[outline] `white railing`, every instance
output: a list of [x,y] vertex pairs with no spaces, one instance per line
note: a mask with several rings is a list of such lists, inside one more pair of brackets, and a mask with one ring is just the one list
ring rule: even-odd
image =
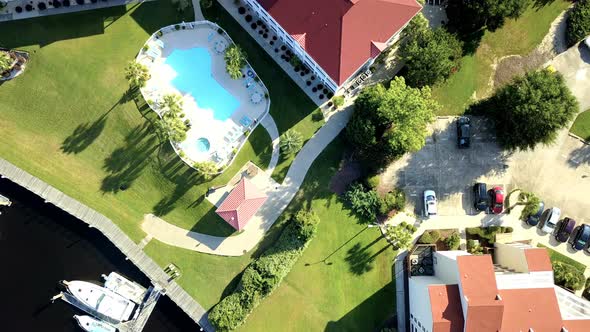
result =
[[[212,175],[217,175],[223,173],[234,161],[239,153],[239,152],[250,136],[265,117],[269,114],[271,102],[269,92],[267,88],[251,65],[246,61],[246,65],[242,70],[246,72],[249,70],[254,73],[254,77],[258,77],[259,79],[257,83],[262,87],[265,100],[266,98],[266,108],[262,116],[254,123],[253,127],[247,129],[247,131],[240,136],[243,137],[236,148],[235,146],[236,152],[231,151],[231,158],[221,166],[219,171],[214,173],[206,173],[194,166],[194,161],[189,158],[184,157],[179,153],[182,151],[176,142],[169,141],[178,157],[190,167],[201,173]],[[159,39],[159,33],[165,34],[185,30],[189,27],[193,29],[196,27],[208,27],[217,31],[221,30],[223,36],[232,44],[237,45],[225,30],[215,23],[205,20],[201,21],[185,22],[174,24],[164,27],[152,34],[142,47],[136,58],[136,62],[143,53],[142,49],[152,41]],[[140,89],[142,96],[151,109],[162,119],[162,115],[158,110],[154,109],[152,104],[148,103],[145,95],[143,89]]]

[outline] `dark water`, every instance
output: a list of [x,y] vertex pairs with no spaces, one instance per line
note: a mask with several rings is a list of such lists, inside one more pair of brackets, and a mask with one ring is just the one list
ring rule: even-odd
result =
[[[100,233],[50,204],[45,203],[33,194],[5,179],[0,179],[0,193],[10,198],[13,203],[12,207],[1,209],[0,222],[0,331],[77,331],[81,331],[72,317],[80,311],[60,300],[50,303],[51,297],[59,293],[58,281],[63,280],[76,280],[99,281],[101,275],[116,271],[145,286],[149,286],[149,280],[134,266]],[[198,331],[199,327],[171,301],[163,295],[159,301],[144,330],[148,332],[163,331]]]

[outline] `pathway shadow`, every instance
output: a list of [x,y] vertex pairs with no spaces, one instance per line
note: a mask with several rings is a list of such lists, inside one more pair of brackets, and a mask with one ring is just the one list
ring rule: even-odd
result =
[[374,266],[373,262],[378,255],[382,253],[390,247],[389,244],[382,248],[377,252],[373,252],[370,248],[383,238],[380,236],[374,240],[370,243],[361,248],[361,242],[358,242],[349,249],[345,258],[345,261],[348,263],[350,272],[356,275],[361,275],[372,270]]
[[323,332],[341,332],[364,331],[370,332],[377,331],[383,324],[386,319],[395,313],[395,301],[396,297],[395,290],[395,283],[391,282],[376,292],[350,311],[337,321],[329,321]]
[[141,174],[149,162],[149,158],[159,146],[158,140],[152,132],[152,128],[147,122],[132,130],[125,139],[125,145],[114,150],[109,157],[105,159],[103,168],[108,174],[103,180],[101,187],[102,192],[111,192],[115,193],[128,188]]

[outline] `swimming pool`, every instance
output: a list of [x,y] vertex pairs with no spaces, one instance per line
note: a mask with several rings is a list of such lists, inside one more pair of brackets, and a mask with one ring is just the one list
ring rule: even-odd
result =
[[177,75],[171,82],[177,90],[183,93],[192,95],[196,102],[199,108],[211,110],[215,119],[223,121],[227,120],[239,106],[240,102],[214,79],[212,75],[212,60],[208,49],[198,47],[190,49],[176,49],[166,58],[165,63],[174,69]]
[[200,138],[196,140],[196,150],[201,153],[208,152],[210,148],[210,143],[208,139],[204,138]]

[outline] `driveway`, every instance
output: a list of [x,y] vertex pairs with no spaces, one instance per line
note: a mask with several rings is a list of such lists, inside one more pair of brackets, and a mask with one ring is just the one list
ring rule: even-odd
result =
[[556,57],[550,62],[564,77],[568,86],[574,95],[576,96],[580,103],[580,110],[583,111],[590,108],[590,50],[582,42],[576,46],[569,49]]
[[408,198],[408,209],[421,216],[423,209],[422,195],[424,190],[431,189],[436,192],[439,202],[439,214],[451,216],[476,213],[471,205],[473,200],[471,188],[475,182],[486,182],[490,188],[494,185],[502,185],[508,190],[509,178],[506,168],[507,154],[502,151],[497,143],[493,128],[490,122],[484,118],[478,117],[472,117],[472,135],[471,148],[458,150],[455,117],[444,117],[436,120],[432,127],[433,133],[426,139],[426,144],[420,151],[405,156],[388,167],[382,176],[383,189],[393,187],[403,188]]

